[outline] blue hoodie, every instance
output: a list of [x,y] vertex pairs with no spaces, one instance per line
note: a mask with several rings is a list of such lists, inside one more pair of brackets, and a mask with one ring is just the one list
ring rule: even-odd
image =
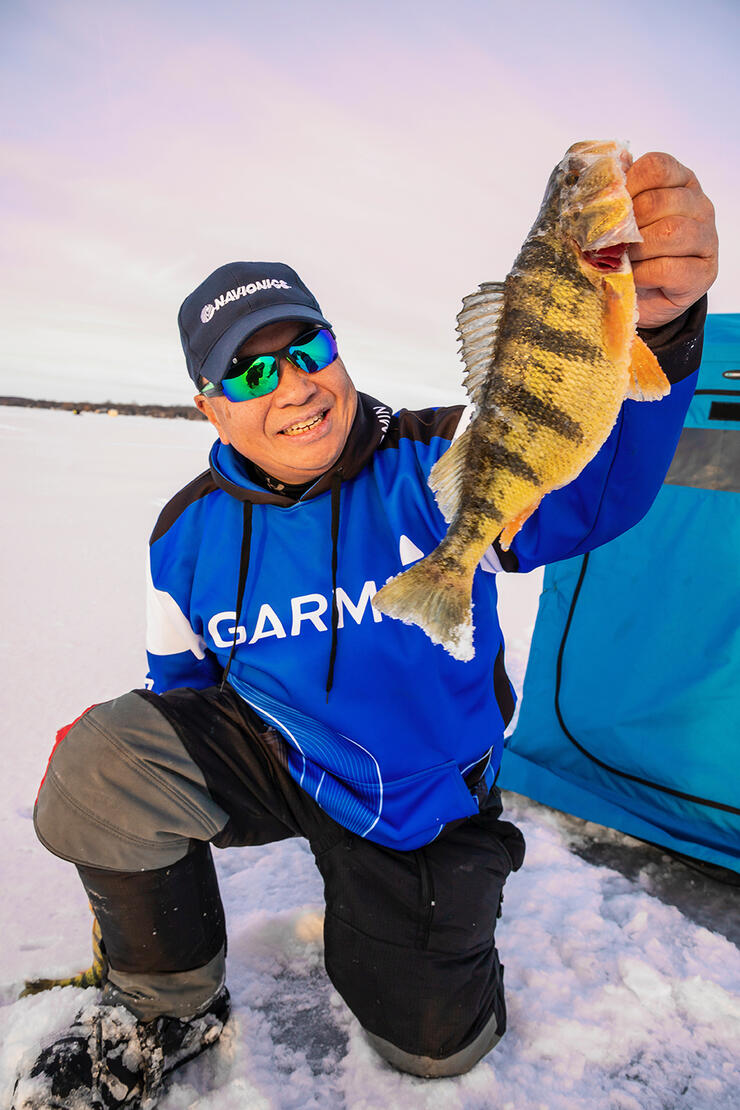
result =
[[463,406],[396,413],[363,393],[345,449],[334,467],[296,501],[252,482],[244,459],[230,446],[214,443],[209,468],[172,499],[158,519],[150,544],[151,587],[148,610],[149,687],[157,693],[183,686],[202,688],[219,683],[224,672],[238,693],[286,738],[291,774],[322,808],[347,829],[387,846],[408,851],[431,841],[448,822],[475,814],[479,806],[470,784],[482,776],[490,787],[500,764],[504,730],[514,711],[514,694],[505,672],[503,640],[497,616],[496,572],[529,569],[590,550],[626,531],[647,512],[668,469],[695,384],[705,303],[700,306],[678,337],[655,351],[674,386],[667,398],[650,404],[626,401],[608,441],[575,481],[547,496],[505,553],[495,543],[476,572],[474,587],[475,657],[467,662],[457,661],[419,629],[378,614],[370,603],[375,591],[407,565],[434,550],[447,528],[427,482],[430,470],[468,419]]

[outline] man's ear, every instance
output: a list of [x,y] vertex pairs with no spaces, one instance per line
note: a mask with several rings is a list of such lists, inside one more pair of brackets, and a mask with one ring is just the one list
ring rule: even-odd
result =
[[226,432],[224,423],[221,419],[217,404],[200,393],[195,395],[193,399],[195,404],[199,411],[203,413],[215,429],[221,441],[224,445],[228,445],[230,440]]

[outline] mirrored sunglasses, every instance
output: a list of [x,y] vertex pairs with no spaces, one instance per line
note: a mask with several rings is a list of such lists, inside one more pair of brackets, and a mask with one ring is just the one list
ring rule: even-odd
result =
[[300,336],[290,344],[276,351],[242,358],[233,358],[228,373],[219,384],[206,384],[200,392],[207,397],[225,395],[231,402],[239,402],[267,395],[276,389],[279,381],[279,361],[286,357],[293,365],[309,374],[315,373],[327,367],[337,358],[338,352],[336,340],[332,332],[326,328],[314,328]]

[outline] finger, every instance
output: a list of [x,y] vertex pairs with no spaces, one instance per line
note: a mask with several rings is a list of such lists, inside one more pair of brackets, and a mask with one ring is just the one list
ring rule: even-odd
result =
[[661,290],[652,288],[645,290],[639,290],[637,303],[639,313],[638,326],[645,327],[658,327],[679,315],[685,310],[684,306],[675,304],[665,296]]
[[632,262],[663,257],[674,258],[684,256],[695,256],[708,258],[716,253],[716,236],[713,225],[699,220],[676,215],[670,215],[640,228],[643,238],[643,242],[630,244],[629,253]]
[[685,308],[694,303],[711,284],[716,276],[716,267],[714,258],[690,257],[674,258],[661,257],[636,262],[633,266],[633,276],[637,291],[658,290],[675,304]]
[[631,196],[635,197],[644,191],[657,188],[670,188],[686,186],[696,182],[695,174],[671,155],[660,152],[650,152],[637,159],[626,173],[627,188]]
[[645,190],[633,198],[633,207],[636,220],[641,229],[665,217],[681,215],[698,220],[711,219],[713,214],[711,204],[699,187],[674,187]]

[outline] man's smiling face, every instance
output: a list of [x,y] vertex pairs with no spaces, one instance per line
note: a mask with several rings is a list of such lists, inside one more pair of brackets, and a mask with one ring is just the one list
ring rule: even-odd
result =
[[[239,402],[230,402],[225,396],[208,397],[198,394],[194,401],[216,429],[223,444],[229,444],[273,477],[288,484],[297,484],[316,479],[333,465],[342,452],[356,412],[357,394],[341,359],[337,357],[330,365],[311,375],[282,358],[279,368],[279,384],[274,391],[264,396]],[[285,321],[269,325],[252,335],[237,351],[239,358],[275,351],[289,344],[306,332],[308,324]]]

